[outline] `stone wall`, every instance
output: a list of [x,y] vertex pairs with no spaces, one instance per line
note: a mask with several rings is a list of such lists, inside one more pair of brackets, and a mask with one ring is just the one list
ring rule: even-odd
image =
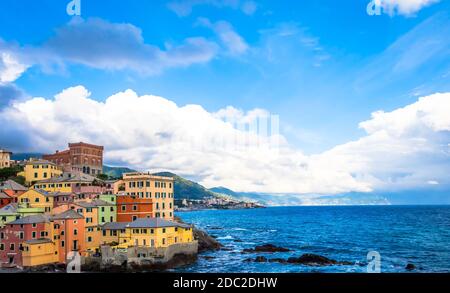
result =
[[102,246],[101,250],[102,254],[102,258],[101,265],[102,269],[106,269],[116,267],[126,268],[131,271],[143,269],[150,269],[163,270],[189,264],[196,261],[198,250],[198,241],[194,241],[189,243],[185,243],[175,244],[165,248],[132,247],[125,250],[120,250],[114,249],[109,246]]

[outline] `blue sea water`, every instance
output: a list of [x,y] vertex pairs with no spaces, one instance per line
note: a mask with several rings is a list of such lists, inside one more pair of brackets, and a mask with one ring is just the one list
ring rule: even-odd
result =
[[[282,207],[262,209],[238,210],[213,210],[177,213],[183,220],[193,224],[213,235],[225,246],[226,250],[202,254],[196,264],[179,269],[180,272],[355,272],[367,272],[367,255],[369,251],[377,251],[381,256],[381,272],[405,272],[405,266],[411,262],[419,269],[415,272],[450,272],[450,206],[362,206],[342,207],[334,206],[332,207]],[[319,254],[340,261],[353,261],[355,265],[344,266],[314,267],[275,263],[265,263],[243,262],[247,258],[263,255],[269,258],[287,258],[293,256],[299,256],[305,253]],[[242,249],[268,243],[288,248],[293,252],[268,254],[261,253],[253,254],[241,254]]]

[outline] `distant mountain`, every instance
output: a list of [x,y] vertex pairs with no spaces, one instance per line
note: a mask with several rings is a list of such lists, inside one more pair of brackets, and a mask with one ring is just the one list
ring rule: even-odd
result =
[[338,195],[323,196],[321,195],[303,195],[281,194],[276,195],[263,193],[254,193],[236,192],[224,187],[216,187],[209,190],[216,193],[230,196],[237,199],[248,201],[253,201],[268,206],[318,206],[341,205],[389,205],[390,201],[384,196],[374,194],[358,193],[353,193]]
[[137,171],[126,167],[113,167],[104,165],[103,168],[103,173],[113,178],[122,178],[122,175],[125,173],[130,173],[135,172]]
[[28,160],[31,158],[41,158],[43,154],[41,153],[13,153],[12,157],[11,155],[11,160],[19,161]]
[[214,192],[209,190],[203,186],[197,183],[183,178],[175,174],[168,172],[161,172],[153,174],[157,176],[170,177],[174,178],[174,193],[175,199],[182,199],[199,200],[207,198],[216,197],[219,195]]

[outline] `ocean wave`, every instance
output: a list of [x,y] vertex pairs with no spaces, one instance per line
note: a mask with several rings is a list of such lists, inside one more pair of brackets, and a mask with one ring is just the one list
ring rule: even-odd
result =
[[216,239],[221,240],[233,240],[234,238],[230,235],[228,235],[226,236],[219,237]]

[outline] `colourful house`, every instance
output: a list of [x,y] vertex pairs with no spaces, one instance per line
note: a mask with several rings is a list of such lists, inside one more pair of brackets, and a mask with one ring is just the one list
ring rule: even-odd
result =
[[115,204],[99,199],[97,199],[90,202],[98,207],[98,224],[100,225],[104,225],[105,223],[116,222],[117,219],[116,206]]
[[55,177],[59,177],[63,173],[61,169],[55,164],[49,161],[43,160],[30,160],[25,164],[24,171],[19,173],[18,175],[25,177],[25,181],[28,186],[32,185],[37,182]]
[[0,182],[0,191],[8,195],[14,199],[15,200],[12,201],[17,202],[17,197],[29,190],[25,187],[12,180],[7,180],[5,181]]
[[13,198],[11,197],[5,193],[1,191],[0,192],[0,209],[13,202]]
[[190,225],[178,223],[158,218],[150,218],[148,219],[139,219],[126,225],[124,229],[120,230],[119,237],[119,243],[118,247],[125,248],[136,246],[145,247],[164,248],[174,244],[194,242],[193,234],[193,230]]
[[85,221],[84,217],[73,210],[69,208],[69,210],[53,216],[51,218],[54,223],[54,240],[57,246],[58,254],[59,255],[58,262],[61,263],[66,263],[68,255],[72,252],[76,252],[83,253],[85,250]]
[[117,195],[113,194],[102,194],[98,196],[98,199],[108,202],[112,204],[117,205]]
[[101,228],[98,223],[98,206],[91,202],[76,202],[65,205],[61,205],[53,209],[52,214],[54,215],[69,210],[73,210],[84,217],[85,223],[85,249],[84,251],[86,254],[99,252],[99,248],[101,240]]
[[12,222],[19,219],[20,218],[35,215],[40,215],[44,214],[44,209],[40,208],[29,208],[26,204],[22,204],[12,203],[11,204],[6,206],[1,209],[0,210],[0,228],[4,226],[6,224],[10,222]]
[[58,251],[56,245],[52,240],[47,238],[41,239],[34,239],[25,241],[22,245],[23,250],[22,253],[22,265],[24,268],[57,263],[59,262]]
[[50,192],[73,193],[91,193],[99,194],[103,193],[106,189],[105,183],[99,179],[95,177],[86,174],[80,173],[74,173],[65,172],[61,176],[52,178],[47,180],[40,181],[31,188],[35,189],[39,189],[44,190]]
[[22,218],[9,223],[0,229],[0,263],[8,265],[15,265],[21,267],[23,266],[22,254],[24,247],[24,242],[32,240],[49,239],[53,239],[53,229],[52,224],[47,216],[41,215],[35,215]]
[[102,245],[111,245],[115,246],[119,244],[119,238],[120,234],[125,235],[126,231],[126,227],[129,223],[114,222],[110,222],[112,223],[107,223],[102,226],[101,246]]
[[51,212],[54,206],[54,197],[49,193],[45,191],[41,190],[35,190],[31,189],[18,197],[18,202],[21,204],[26,204],[29,206],[27,207],[36,208],[42,208],[47,213]]

